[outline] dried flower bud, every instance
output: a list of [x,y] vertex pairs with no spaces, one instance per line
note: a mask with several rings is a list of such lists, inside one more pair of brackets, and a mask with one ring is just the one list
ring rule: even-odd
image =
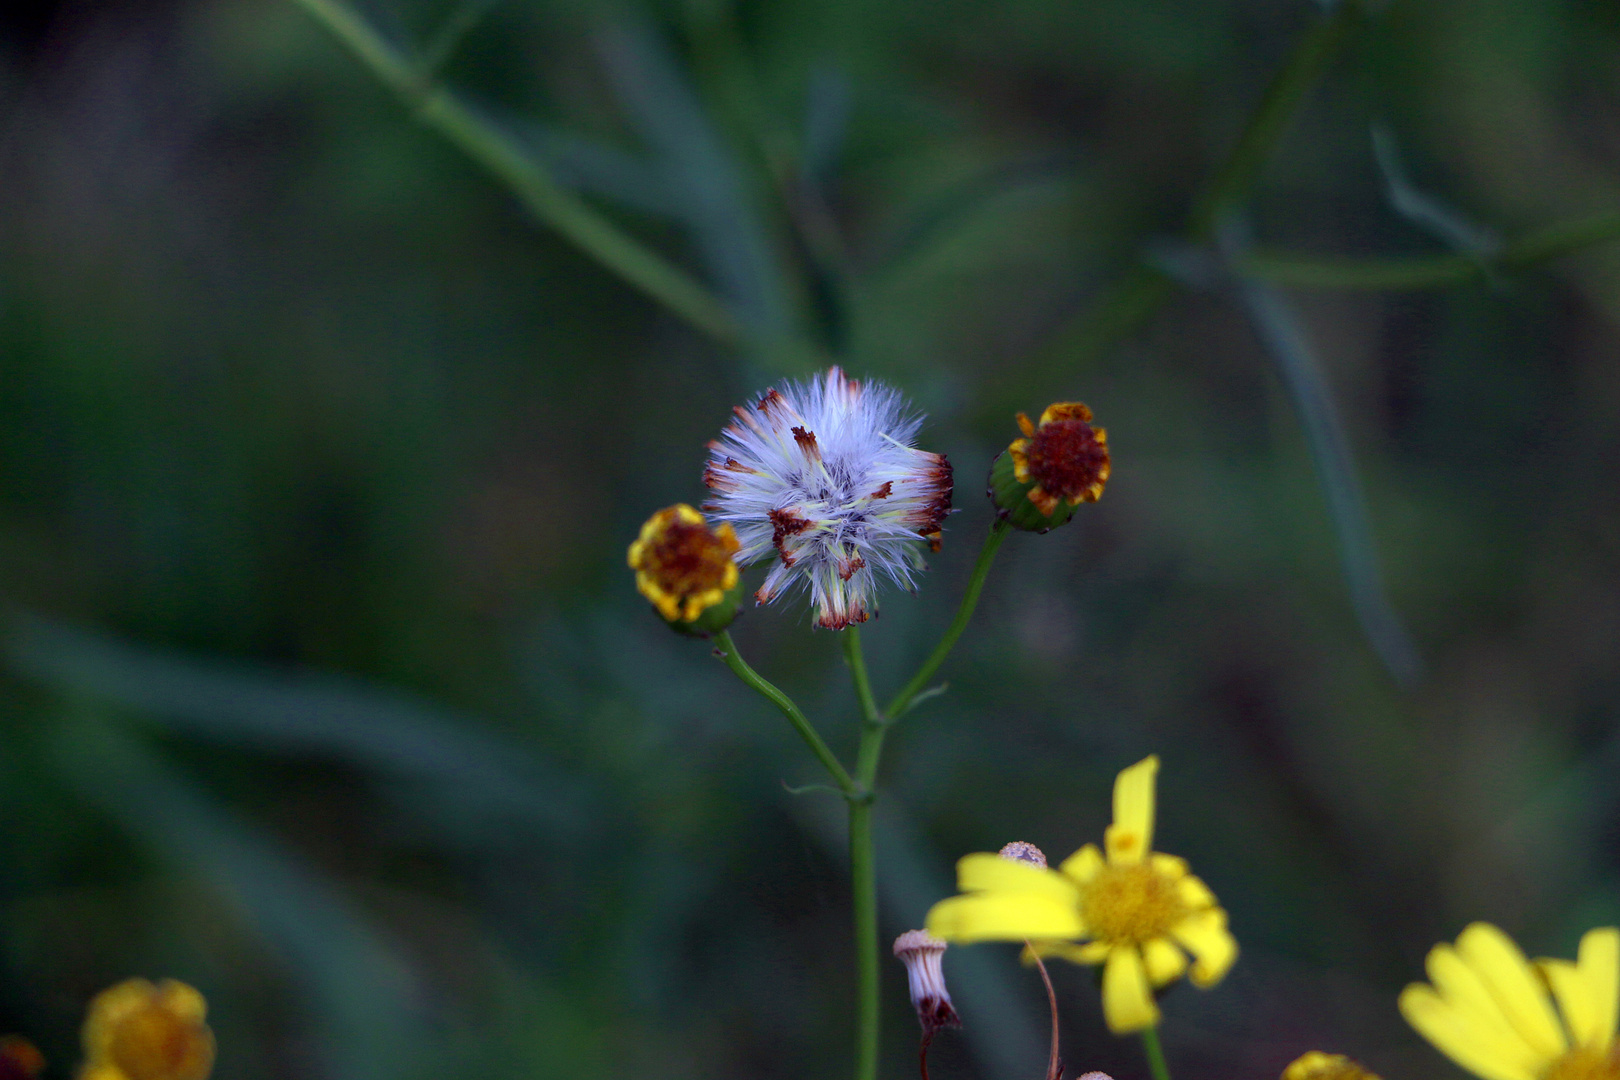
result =
[[904,963],[908,976],[910,996],[925,1034],[930,1036],[941,1027],[961,1027],[960,1019],[951,1001],[943,976],[942,957],[948,943],[922,930],[912,930],[901,935],[894,941],[893,954]]
[[29,1040],[17,1035],[0,1036],[0,1080],[32,1080],[42,1072],[45,1062],[43,1055]]
[[1026,863],[1045,870],[1048,866],[1047,860],[1042,850],[1032,844],[1021,841],[1015,841],[1004,846],[998,853],[1001,858]]
[[1379,1078],[1348,1057],[1337,1054],[1329,1054],[1319,1051],[1309,1051],[1287,1066],[1282,1075],[1282,1080],[1379,1080]]
[[741,547],[731,524],[724,524],[712,530],[701,514],[688,504],[677,504],[654,513],[643,526],[638,539],[629,546],[628,563],[636,572],[636,586],[671,626],[684,633],[706,636],[724,629],[734,620],[741,598],[740,576],[734,557]]
[[79,1080],[206,1080],[213,1066],[215,1049],[213,1034],[204,1020],[206,1004],[201,994],[186,984],[167,979],[157,984],[139,978],[127,980],[101,992],[91,1001],[82,1033],[86,1058]]
[[1015,440],[993,461],[988,494],[1001,515],[1015,527],[1028,531],[1044,532],[1067,522],[1080,502],[1095,502],[1103,492],[1111,470],[1106,431],[1091,425],[1092,413],[1082,402],[1059,402],[1046,407],[1037,426],[1022,412],[1016,416],[1024,437]]

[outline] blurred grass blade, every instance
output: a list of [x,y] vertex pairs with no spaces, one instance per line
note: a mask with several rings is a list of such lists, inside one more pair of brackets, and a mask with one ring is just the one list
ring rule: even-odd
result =
[[1410,181],[1392,131],[1381,125],[1374,125],[1371,132],[1374,153],[1384,180],[1389,201],[1397,213],[1451,247],[1484,259],[1492,257],[1500,251],[1503,242],[1494,231],[1470,221],[1461,213],[1439,199],[1420,190]]
[[536,123],[529,131],[527,141],[550,168],[559,181],[574,189],[605,198],[629,209],[665,218],[678,218],[682,204],[652,163],[617,146]]
[[1272,358],[1298,414],[1325,496],[1340,552],[1342,569],[1356,615],[1374,650],[1394,678],[1404,686],[1412,686],[1421,676],[1421,660],[1386,592],[1366,510],[1365,499],[1344,431],[1313,351],[1297,315],[1277,290],[1253,279],[1238,279],[1236,286],[1260,338]]
[[409,969],[330,885],[308,872],[273,840],[258,834],[209,801],[133,739],[97,716],[92,706],[71,707],[53,737],[51,749],[65,776],[82,794],[147,843],[171,857],[188,872],[203,876],[225,894],[284,962],[319,1040],[329,1076],[354,1080],[395,1080],[402,1075],[422,1074],[427,1049],[416,1034],[422,1027],[409,1018],[408,1000],[414,995]]
[[401,775],[444,789],[458,803],[525,820],[545,836],[576,834],[588,818],[587,796],[578,783],[538,761],[529,749],[472,729],[470,721],[438,711],[405,695],[333,675],[283,671],[245,663],[202,659],[126,643],[29,616],[13,618],[3,644],[5,659],[15,671],[68,692],[116,705],[162,721],[170,729],[261,750],[322,754],[342,758],[364,769]]
[[806,93],[802,156],[804,173],[817,182],[825,182],[835,173],[845,142],[853,107],[853,95],[849,80],[840,70],[819,65],[811,74]]
[[422,78],[415,66],[342,0],[293,0],[324,26],[408,106],[419,121],[437,131],[507,186],[536,218],[561,234],[582,251],[701,331],[725,344],[742,345],[745,337],[731,313],[696,278],[633,238],[557,182],[550,174],[507,133],[462,102],[455,94]]
[[721,291],[755,334],[766,337],[781,336],[787,324],[786,290],[776,258],[735,158],[710,121],[693,86],[664,39],[643,20],[614,23],[596,36],[606,71],[630,119],[655,156],[665,182],[675,196],[698,252]]
[[419,74],[422,78],[431,78],[449,61],[467,35],[481,23],[485,17],[500,0],[465,0],[447,17],[422,51],[417,65]]

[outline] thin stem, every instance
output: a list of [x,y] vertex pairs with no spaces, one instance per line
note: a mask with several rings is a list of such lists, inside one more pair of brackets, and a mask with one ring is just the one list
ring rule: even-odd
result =
[[784,714],[832,777],[845,797],[853,802],[862,799],[861,790],[800,709],[786,694],[752,669],[740,655],[728,631],[722,631],[714,635],[715,653],[739,679],[773,703]]
[[882,715],[884,721],[891,722],[902,715],[943,663],[973,614],[985,581],[998,549],[1011,527],[1005,519],[998,519],[992,526],[975,564],[967,587],[954,618],[936,647],[914,676],[893,699]]
[[929,1047],[936,1029],[926,1027],[921,1038],[919,1055],[921,1080],[929,1080],[927,1057]]
[[1149,1067],[1153,1080],[1170,1080],[1170,1075],[1159,1038],[1156,1025],[1143,1028],[1140,1034]]
[[435,130],[507,186],[535,217],[558,232],[583,252],[702,332],[727,345],[746,345],[746,334],[726,307],[694,277],[628,235],[574,194],[558,184],[548,171],[496,126],[470,109],[448,90],[422,78],[421,72],[342,0],[295,0],[408,106],[422,123]]
[[1222,217],[1246,196],[1258,174],[1297,115],[1307,95],[1342,50],[1349,31],[1362,12],[1360,0],[1342,0],[1331,13],[1317,22],[1295,45],[1282,69],[1274,76],[1227,161],[1194,207],[1188,227],[1194,241],[1211,240]]
[[844,631],[843,639],[846,661],[849,667],[864,721],[869,724],[876,724],[882,721],[871,687],[863,655],[858,625],[851,625]]
[[[876,1080],[879,1044],[879,988],[880,978],[877,921],[877,902],[872,830],[872,802],[869,798],[849,800],[852,903],[857,974],[857,1022],[855,1080]],[[882,727],[868,726],[866,733],[881,732]]]
[[1491,257],[1457,254],[1407,258],[1317,258],[1255,251],[1235,257],[1233,265],[1240,274],[1284,286],[1354,290],[1416,290],[1468,283],[1488,278],[1494,272],[1519,272],[1601,242],[1620,239],[1620,214],[1611,212],[1559,223],[1536,230],[1507,245]]
[[1062,1072],[1062,1060],[1060,1055],[1059,1014],[1055,991],[1047,970],[1039,955],[1034,953],[1032,945],[1026,940],[1026,946],[1040,974],[1046,990],[1049,1001],[1051,1026],[1049,1061],[1046,1080],[1061,1080]]

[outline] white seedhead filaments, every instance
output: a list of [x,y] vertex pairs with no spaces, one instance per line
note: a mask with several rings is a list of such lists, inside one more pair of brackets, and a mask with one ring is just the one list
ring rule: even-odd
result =
[[953,477],[946,457],[914,449],[910,444],[921,424],[897,392],[881,384],[851,380],[836,366],[806,383],[768,390],[751,406],[734,408],[735,418],[711,444],[704,480],[713,494],[704,508],[716,522],[731,522],[742,545],[736,563],[745,567],[774,553],[778,560],[755,595],[758,603],[769,603],[799,581],[808,585],[818,626],[837,630],[866,620],[876,608],[875,592],[879,574],[909,591],[922,564],[922,543],[938,549],[941,523],[949,512]]
[[960,1021],[945,984],[941,960],[948,943],[921,930],[911,930],[899,936],[893,944],[893,953],[906,966],[911,1000],[926,1035],[930,1036],[940,1027],[960,1027]]

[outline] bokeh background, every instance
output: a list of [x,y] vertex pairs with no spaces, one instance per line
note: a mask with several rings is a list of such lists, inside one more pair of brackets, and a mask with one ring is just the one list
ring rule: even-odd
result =
[[[846,1072],[853,1000],[839,803],[796,787],[821,778],[778,714],[733,683],[701,644],[669,635],[632,591],[623,549],[650,510],[700,496],[701,455],[733,403],[817,364],[810,350],[716,346],[564,242],[407,110],[290,0],[12,0],[0,7],[0,817],[0,1027],[30,1034],[66,1078],[88,996],[128,974],[182,977],[209,996],[224,1080],[269,1078],[827,1077]],[[1404,1027],[1393,1004],[1430,945],[1480,917],[1498,922],[1535,954],[1571,955],[1582,929],[1620,918],[1620,246],[1428,291],[1242,290],[1209,254],[1172,239],[1295,42],[1325,15],[1305,0],[713,0],[625,2],[367,0],[370,25],[413,54],[460,18],[441,77],[608,217],[711,284],[761,336],[801,335],[857,373],[897,384],[930,416],[921,441],[956,462],[959,509],[918,595],[891,595],[864,635],[881,697],[908,675],[949,616],[989,519],[981,478],[1020,410],[1081,398],[1109,429],[1116,463],[1108,494],[1061,532],[1010,539],[971,630],[943,672],[951,684],[892,733],[877,841],[885,938],[919,924],[963,853],[1023,838],[1059,857],[1102,834],[1113,773],[1150,751],[1162,754],[1160,848],[1187,856],[1226,904],[1245,953],[1223,986],[1168,994],[1164,1038],[1177,1077],[1269,1077],[1306,1048],[1351,1052],[1388,1079],[1459,1075]],[[1424,256],[1615,208],[1620,191],[1620,18],[1601,0],[1430,0],[1383,5],[1358,24],[1237,209],[1255,243],[1296,255]],[[936,1078],[1035,1077],[1044,1066],[1044,996],[1010,946],[978,945],[946,957],[967,1028],[935,1042]],[[834,637],[785,604],[745,615],[739,645],[851,751],[853,706]],[[1145,1076],[1137,1045],[1104,1032],[1091,971],[1058,970],[1070,1070]],[[1088,321],[1112,280],[1145,261],[1187,279],[1141,330],[1092,348]],[[916,1032],[899,967],[886,961],[884,1076],[912,1076]],[[1317,455],[1308,432],[1336,415],[1365,497]]]

